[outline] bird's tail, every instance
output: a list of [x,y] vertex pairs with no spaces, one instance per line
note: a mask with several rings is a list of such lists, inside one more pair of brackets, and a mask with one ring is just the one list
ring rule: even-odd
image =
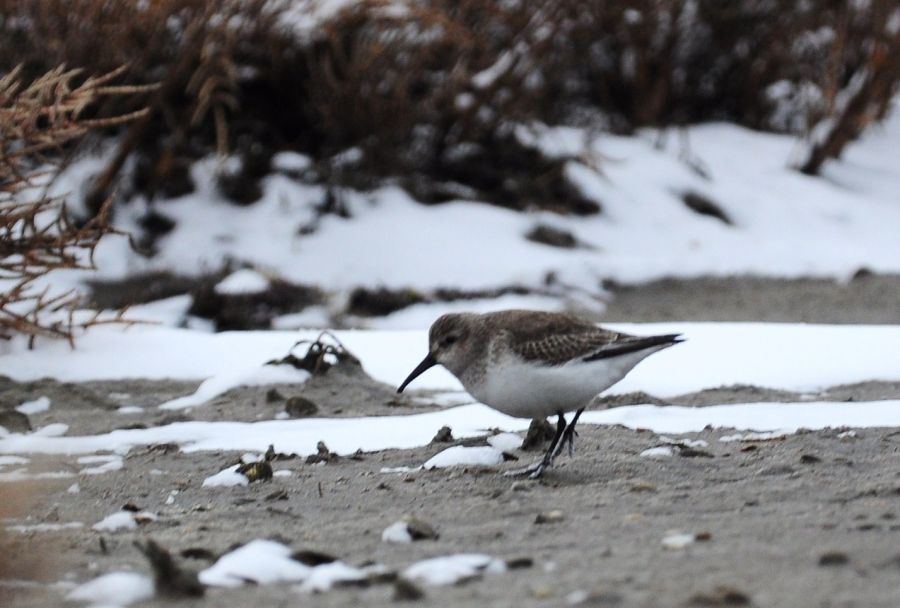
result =
[[611,347],[602,350],[583,359],[585,361],[593,361],[622,355],[658,347],[665,348],[684,341],[681,337],[681,334],[666,334],[668,335],[646,336],[635,336],[631,339]]

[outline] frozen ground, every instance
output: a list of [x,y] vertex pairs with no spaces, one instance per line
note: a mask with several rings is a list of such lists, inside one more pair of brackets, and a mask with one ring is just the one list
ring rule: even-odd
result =
[[[900,414],[899,326],[680,323],[617,325],[633,333],[684,332],[689,341],[644,362],[599,405],[614,408],[586,413],[574,459],[565,458],[539,482],[509,479],[501,473],[539,456],[522,450],[515,435],[484,436],[502,430],[522,433],[529,421],[512,419],[470,401],[450,377],[436,370],[422,377],[419,390],[398,398],[393,389],[424,352],[424,331],[349,331],[336,334],[376,379],[345,363],[320,376],[262,362],[283,356],[298,338],[316,335],[291,332],[206,333],[163,326],[97,327],[81,338],[78,350],[43,342],[35,352],[10,343],[0,361],[10,377],[0,387],[5,400],[26,416],[34,431],[0,433],[0,481],[6,494],[22,491],[15,480],[39,483],[34,507],[5,515],[11,551],[36,556],[46,564],[42,571],[25,569],[0,586],[23,606],[53,606],[65,596],[93,601],[147,597],[150,570],[131,541],[151,538],[181,556],[177,560],[212,585],[201,605],[232,607],[308,600],[322,606],[391,605],[396,583],[382,582],[391,571],[414,581],[426,605],[537,606],[606,601],[631,606],[728,604],[793,605],[802,602],[892,606],[898,589],[896,443]],[[382,532],[408,515],[436,528],[439,538],[400,544],[382,541]],[[272,481],[234,483],[234,463],[258,460],[269,445],[287,456],[274,460]],[[285,557],[302,548],[328,553],[340,561],[311,568]],[[286,419],[287,400],[300,395],[317,405],[311,418]],[[318,465],[306,461],[321,441],[334,453]],[[253,542],[254,558],[228,557],[235,544]],[[428,443],[445,424],[452,429],[452,443]],[[230,582],[246,579],[259,584],[235,586]],[[166,605],[159,597],[140,605]]]

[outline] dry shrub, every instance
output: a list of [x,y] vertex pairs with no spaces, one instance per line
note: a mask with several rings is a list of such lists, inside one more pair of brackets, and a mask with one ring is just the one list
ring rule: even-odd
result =
[[[260,197],[259,180],[270,171],[270,156],[279,149],[300,150],[320,161],[307,177],[335,186],[364,187],[394,177],[424,203],[471,197],[518,209],[538,207],[576,213],[594,213],[600,208],[570,186],[563,173],[566,159],[548,160],[515,137],[513,125],[532,121],[597,125],[620,132],[722,119],[762,130],[814,135],[802,170],[812,173],[885,112],[900,80],[900,21],[895,0],[853,2],[773,0],[637,0],[627,3],[610,0],[417,0],[406,3],[384,0],[355,1],[301,38],[286,25],[299,6],[287,0],[151,0],[143,3],[103,0],[0,0],[0,73],[23,61],[27,75],[36,76],[63,62],[100,74],[120,65],[129,65],[125,80],[134,85],[162,82],[160,89],[96,105],[96,116],[115,116],[148,105],[151,113],[127,128],[90,201],[95,211],[118,181],[129,157],[135,160],[128,184],[150,198],[179,196],[193,189],[188,168],[195,159],[212,151],[236,153],[243,161],[237,174],[221,177],[222,194],[245,205]],[[322,209],[341,210],[332,189]]]
[[143,111],[101,120],[83,119],[82,115],[89,106],[100,99],[131,92],[130,88],[114,87],[109,84],[121,71],[115,71],[101,77],[82,79],[78,85],[79,71],[58,68],[25,85],[17,69],[0,79],[0,338],[8,339],[14,335],[63,337],[71,341],[76,324],[71,316],[80,297],[74,292],[61,293],[35,287],[39,278],[56,269],[92,268],[92,253],[102,236],[111,231],[107,223],[108,204],[94,218],[84,223],[73,221],[61,200],[46,196],[41,185],[65,145],[93,129],[109,127],[141,118]]
[[271,138],[282,142],[296,135],[297,129],[285,134],[277,123],[287,113],[270,77],[284,75],[280,69],[296,41],[277,25],[286,2],[279,0],[154,0],[147,2],[119,2],[115,0],[0,0],[0,36],[7,44],[5,49],[0,42],[0,70],[12,67],[2,62],[25,63],[27,73],[33,76],[62,62],[80,67],[91,73],[103,73],[118,65],[126,65],[125,81],[137,85],[160,83],[159,88],[124,99],[109,99],[95,107],[99,116],[117,116],[147,106],[151,111],[128,127],[110,164],[96,182],[95,192],[88,198],[95,211],[113,188],[126,160],[134,153],[138,158],[133,184],[152,198],[158,190],[165,194],[168,182],[184,183],[189,161],[214,149],[220,152],[245,145],[240,136],[251,134],[258,140]]

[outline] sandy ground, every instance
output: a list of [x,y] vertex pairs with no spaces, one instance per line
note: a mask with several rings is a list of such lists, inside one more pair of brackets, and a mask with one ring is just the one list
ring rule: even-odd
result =
[[[202,488],[202,480],[235,461],[239,454],[223,452],[182,453],[172,446],[150,446],[129,452],[121,470],[22,487],[0,483],[0,516],[7,525],[83,522],[82,528],[40,532],[8,532],[0,554],[11,560],[1,578],[83,582],[105,572],[128,569],[150,574],[150,568],[133,541],[151,538],[178,555],[187,549],[202,549],[211,556],[256,538],[274,538],[294,548],[323,551],[354,565],[377,562],[397,571],[422,558],[473,551],[504,559],[529,558],[531,566],[449,587],[424,588],[424,606],[565,606],[579,600],[587,606],[738,606],[897,607],[900,603],[900,430],[866,429],[842,436],[841,429],[805,433],[761,442],[722,442],[726,429],[690,434],[709,445],[660,459],[639,455],[665,441],[652,432],[582,425],[575,458],[564,457],[540,481],[518,480],[501,473],[538,457],[536,452],[514,452],[518,460],[498,467],[381,473],[383,467],[417,467],[449,444],[435,444],[412,450],[388,450],[313,466],[300,457],[275,462],[275,469],[289,469],[293,475],[233,488]],[[73,436],[182,420],[272,420],[290,396],[301,395],[317,403],[320,416],[403,414],[435,409],[422,392],[402,396],[356,372],[336,369],[299,387],[237,389],[191,411],[167,412],[154,408],[163,401],[192,392],[198,383],[149,381],[94,382],[75,385],[46,380],[23,384],[0,378],[0,411],[44,394],[55,403],[49,411],[29,416],[32,427],[63,421]],[[306,596],[286,585],[208,589],[204,599],[183,602],[193,606],[382,606],[397,604],[391,582]],[[786,320],[894,322],[881,297],[857,302],[845,312],[839,285],[832,284],[830,304],[808,319],[802,310]],[[797,395],[756,387],[722,387],[669,400],[684,405],[800,399]],[[406,514],[418,517],[436,527],[441,537],[400,546],[380,541],[382,530]],[[66,590],[40,583],[26,588],[0,587],[0,606],[59,606]],[[869,382],[825,390],[815,399],[849,401],[900,398],[900,383]],[[129,502],[160,517],[134,531],[99,533],[89,527]],[[77,471],[74,458],[31,457],[30,470]],[[646,300],[672,301],[659,294],[683,288],[648,286],[635,311],[653,309]],[[662,540],[676,531],[700,537],[681,550],[665,549]],[[147,407],[143,413],[123,417],[113,412],[122,401]],[[633,395],[607,400],[608,406],[653,401],[653,396]],[[207,567],[205,558],[177,558],[190,571]],[[714,281],[694,296],[719,292]],[[740,310],[722,305],[717,314],[738,315]],[[159,599],[141,605],[168,606],[171,600]],[[77,495],[65,491],[76,480],[81,488]],[[11,506],[24,493],[31,504]],[[547,524],[536,520],[558,510]],[[179,491],[172,504],[165,504],[173,489]]]

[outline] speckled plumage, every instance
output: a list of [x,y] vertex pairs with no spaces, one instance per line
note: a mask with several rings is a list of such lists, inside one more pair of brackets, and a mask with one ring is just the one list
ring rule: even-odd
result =
[[[553,462],[563,444],[574,445],[574,427],[581,412],[598,394],[620,380],[635,366],[647,356],[681,341],[677,334],[640,337],[604,329],[589,322],[566,314],[518,310],[508,310],[485,314],[463,313],[444,315],[435,321],[429,331],[429,352],[398,389],[400,393],[415,378],[433,365],[441,364],[457,377],[469,393],[482,403],[511,416],[531,418],[559,415],[557,433],[544,459],[539,463],[522,471],[536,477]],[[575,418],[567,424],[563,414],[576,410]]]
[[[429,352],[432,357],[459,378],[468,392],[487,405],[513,416],[528,417],[571,411],[583,407],[595,396],[619,380],[646,356],[680,341],[676,334],[641,337],[604,329],[589,322],[567,314],[520,310],[508,310],[484,314],[462,313],[444,315],[435,321],[429,332]],[[444,343],[449,338],[455,338],[451,344]]]

